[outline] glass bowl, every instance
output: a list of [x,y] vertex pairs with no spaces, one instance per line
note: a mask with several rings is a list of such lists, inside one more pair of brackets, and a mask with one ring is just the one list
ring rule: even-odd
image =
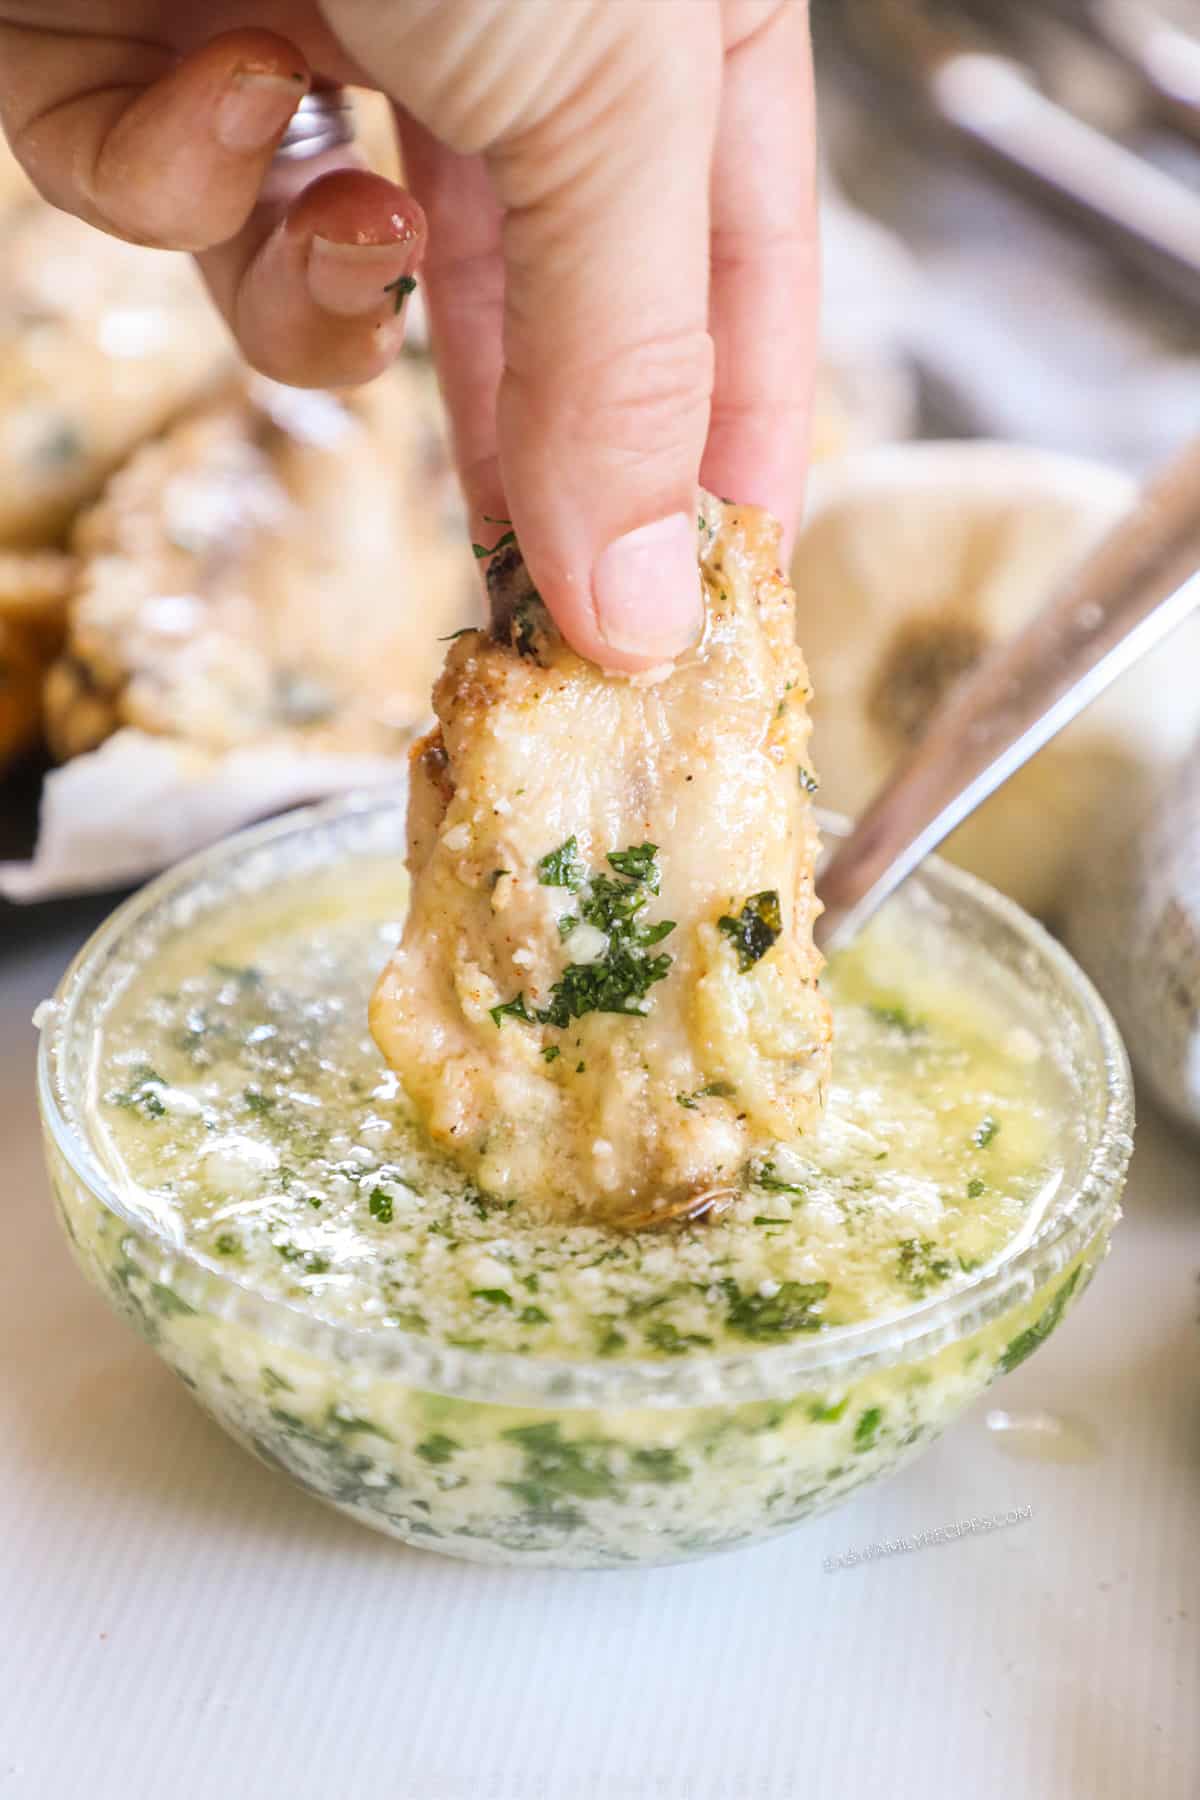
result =
[[931,860],[905,891],[949,943],[967,947],[975,967],[1016,994],[1068,1087],[1062,1179],[1028,1238],[961,1289],[884,1320],[834,1328],[780,1346],[659,1360],[570,1362],[450,1346],[389,1326],[352,1327],[259,1292],[178,1241],[111,1182],[86,1126],[89,1072],[103,1012],[127,981],[194,922],[282,879],[404,849],[404,794],[394,791],[300,811],[231,838],[169,872],[122,905],[82,950],[40,1016],[39,1092],[52,1188],[76,1260],[226,1430],[270,1466],[359,1520],[412,1544],[475,1560],[580,1567],[666,1562],[754,1541],[788,1528],[890,1471],[941,1432],[983,1389],[1042,1344],[1085,1287],[1106,1248],[1131,1147],[1132,1097],[1124,1048],[1106,1008],[1068,955],[1015,905],[960,871]]

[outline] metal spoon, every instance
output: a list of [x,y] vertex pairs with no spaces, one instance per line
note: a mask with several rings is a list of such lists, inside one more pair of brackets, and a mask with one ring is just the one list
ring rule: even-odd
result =
[[1200,439],[1194,441],[1146,486],[1132,511],[1105,537],[1023,631],[991,651],[938,708],[912,756],[899,767],[834,854],[818,882],[826,910],[818,923],[817,940],[826,951],[844,945],[918,864],[987,797],[1125,671],[1200,606]]

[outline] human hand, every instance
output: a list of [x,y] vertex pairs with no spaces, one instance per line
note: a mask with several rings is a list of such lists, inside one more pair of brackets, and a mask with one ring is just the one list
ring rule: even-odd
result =
[[[605,667],[636,670],[673,658],[694,639],[701,619],[695,560],[695,485],[765,505],[789,525],[798,507],[806,453],[817,294],[812,106],[806,11],[800,0],[354,0],[203,0],[0,0],[0,114],[17,153],[46,198],[110,231],[146,243],[192,250],[247,359],[270,375],[300,385],[350,385],[376,375],[398,351],[403,329],[394,285],[421,261],[434,346],[468,501],[476,517],[511,518],[532,576],[569,642]],[[313,79],[381,87],[396,104],[410,196],[339,151],[310,162],[275,162],[277,142]]]

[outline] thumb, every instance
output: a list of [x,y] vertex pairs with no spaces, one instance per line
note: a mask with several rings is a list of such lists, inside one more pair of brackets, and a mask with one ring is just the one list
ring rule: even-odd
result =
[[639,21],[545,121],[487,153],[504,214],[504,368],[496,413],[500,470],[508,507],[530,574],[565,636],[579,652],[606,667],[632,671],[670,660],[696,641],[703,624],[696,554],[696,489],[709,420],[714,355],[708,330],[709,182],[718,107],[721,54],[719,19],[711,7],[631,9]]

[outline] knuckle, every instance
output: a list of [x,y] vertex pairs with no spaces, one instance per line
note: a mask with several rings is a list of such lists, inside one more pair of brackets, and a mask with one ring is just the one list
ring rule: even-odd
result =
[[706,431],[712,394],[714,363],[713,341],[706,329],[694,328],[622,345],[601,356],[572,363],[534,366],[525,377],[531,411],[545,431],[569,444],[589,443],[633,464],[676,452],[696,453]]

